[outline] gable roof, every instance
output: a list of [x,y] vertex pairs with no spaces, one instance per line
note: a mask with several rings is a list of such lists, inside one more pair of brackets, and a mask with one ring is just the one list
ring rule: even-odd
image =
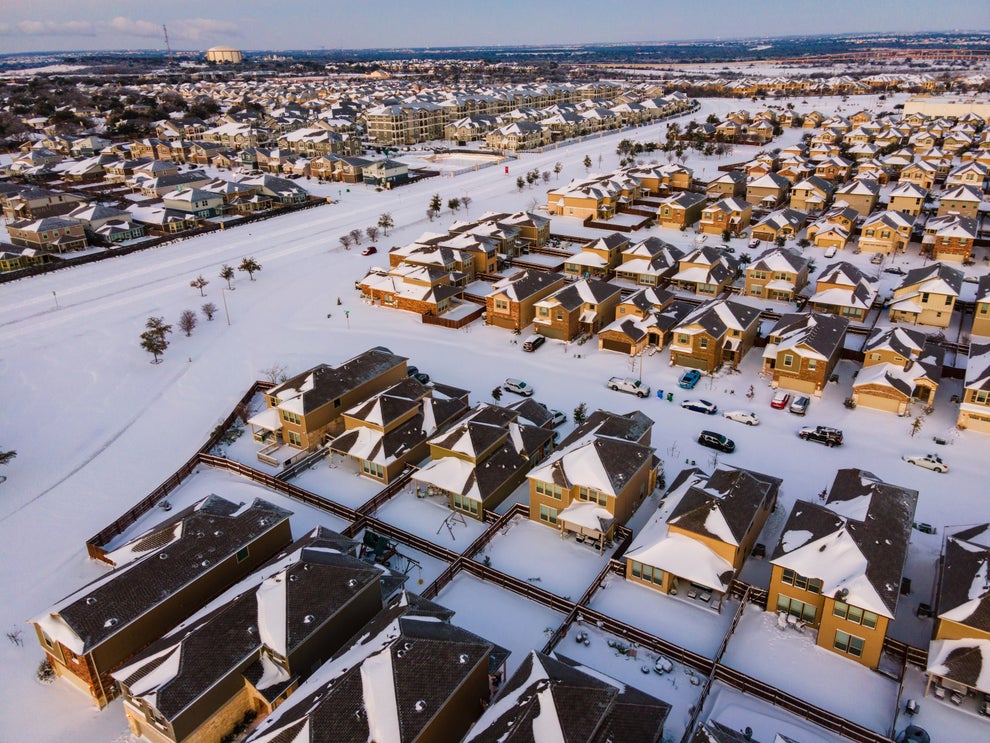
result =
[[990,632],[990,551],[990,524],[985,523],[961,529],[946,538],[942,568],[938,587],[937,606],[938,617],[962,624],[983,632]]

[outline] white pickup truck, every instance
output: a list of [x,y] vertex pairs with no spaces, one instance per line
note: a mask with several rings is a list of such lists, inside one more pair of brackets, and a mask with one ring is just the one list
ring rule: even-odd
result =
[[611,377],[608,381],[607,385],[609,389],[637,395],[639,397],[644,398],[650,395],[650,387],[639,380],[621,377]]

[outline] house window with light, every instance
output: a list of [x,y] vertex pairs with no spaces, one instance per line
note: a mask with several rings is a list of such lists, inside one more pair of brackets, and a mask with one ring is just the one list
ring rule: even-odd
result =
[[820,594],[822,589],[822,581],[818,579],[810,578],[801,575],[790,569],[783,569],[781,577],[781,582],[799,589],[813,593]]

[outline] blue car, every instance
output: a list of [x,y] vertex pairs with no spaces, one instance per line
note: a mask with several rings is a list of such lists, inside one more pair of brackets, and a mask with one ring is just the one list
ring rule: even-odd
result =
[[680,377],[678,381],[679,387],[685,389],[693,389],[701,378],[701,372],[695,369],[691,369],[684,372]]
[[681,407],[692,411],[706,414],[713,415],[717,412],[717,407],[714,403],[701,399],[694,399],[692,400],[686,400],[681,403]]

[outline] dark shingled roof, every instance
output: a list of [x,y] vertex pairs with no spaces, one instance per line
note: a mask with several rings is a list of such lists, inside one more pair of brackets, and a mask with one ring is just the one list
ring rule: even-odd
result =
[[672,511],[667,521],[689,531],[724,542],[723,538],[710,532],[705,525],[709,515],[714,510],[720,511],[737,544],[741,543],[757,515],[764,506],[769,507],[774,503],[782,481],[778,478],[742,469],[732,470],[719,468],[706,481],[701,480],[690,487]]
[[934,263],[926,266],[914,268],[908,271],[899,285],[898,289],[933,280],[940,279],[948,285],[958,296],[961,291],[964,273],[962,271],[942,263]]
[[148,552],[77,591],[50,611],[58,614],[83,642],[84,652],[88,652],[109,638],[124,630],[135,620],[201,577],[262,535],[274,529],[289,518],[291,512],[258,498],[247,508],[216,495],[210,495],[202,501],[179,512],[154,529],[138,537],[116,551]]
[[627,414],[618,414],[598,409],[589,415],[585,422],[577,427],[559,444],[559,448],[565,448],[571,444],[584,438],[593,432],[595,436],[614,438],[637,443],[641,443],[646,435],[651,431],[654,421],[643,413],[637,410]]
[[[990,578],[987,573],[990,568],[990,524],[985,523],[980,525],[966,528],[953,534],[946,539],[944,558],[937,600],[937,612],[939,616],[972,603],[972,611],[965,617],[954,618],[954,621],[984,632],[990,632]],[[981,575],[983,579],[982,587],[978,581]]]
[[796,341],[797,344],[804,344],[828,358],[842,343],[850,321],[844,318],[827,314],[813,312],[805,314],[783,314],[770,332],[770,336],[775,336],[785,340],[792,340],[796,334],[800,336]]

